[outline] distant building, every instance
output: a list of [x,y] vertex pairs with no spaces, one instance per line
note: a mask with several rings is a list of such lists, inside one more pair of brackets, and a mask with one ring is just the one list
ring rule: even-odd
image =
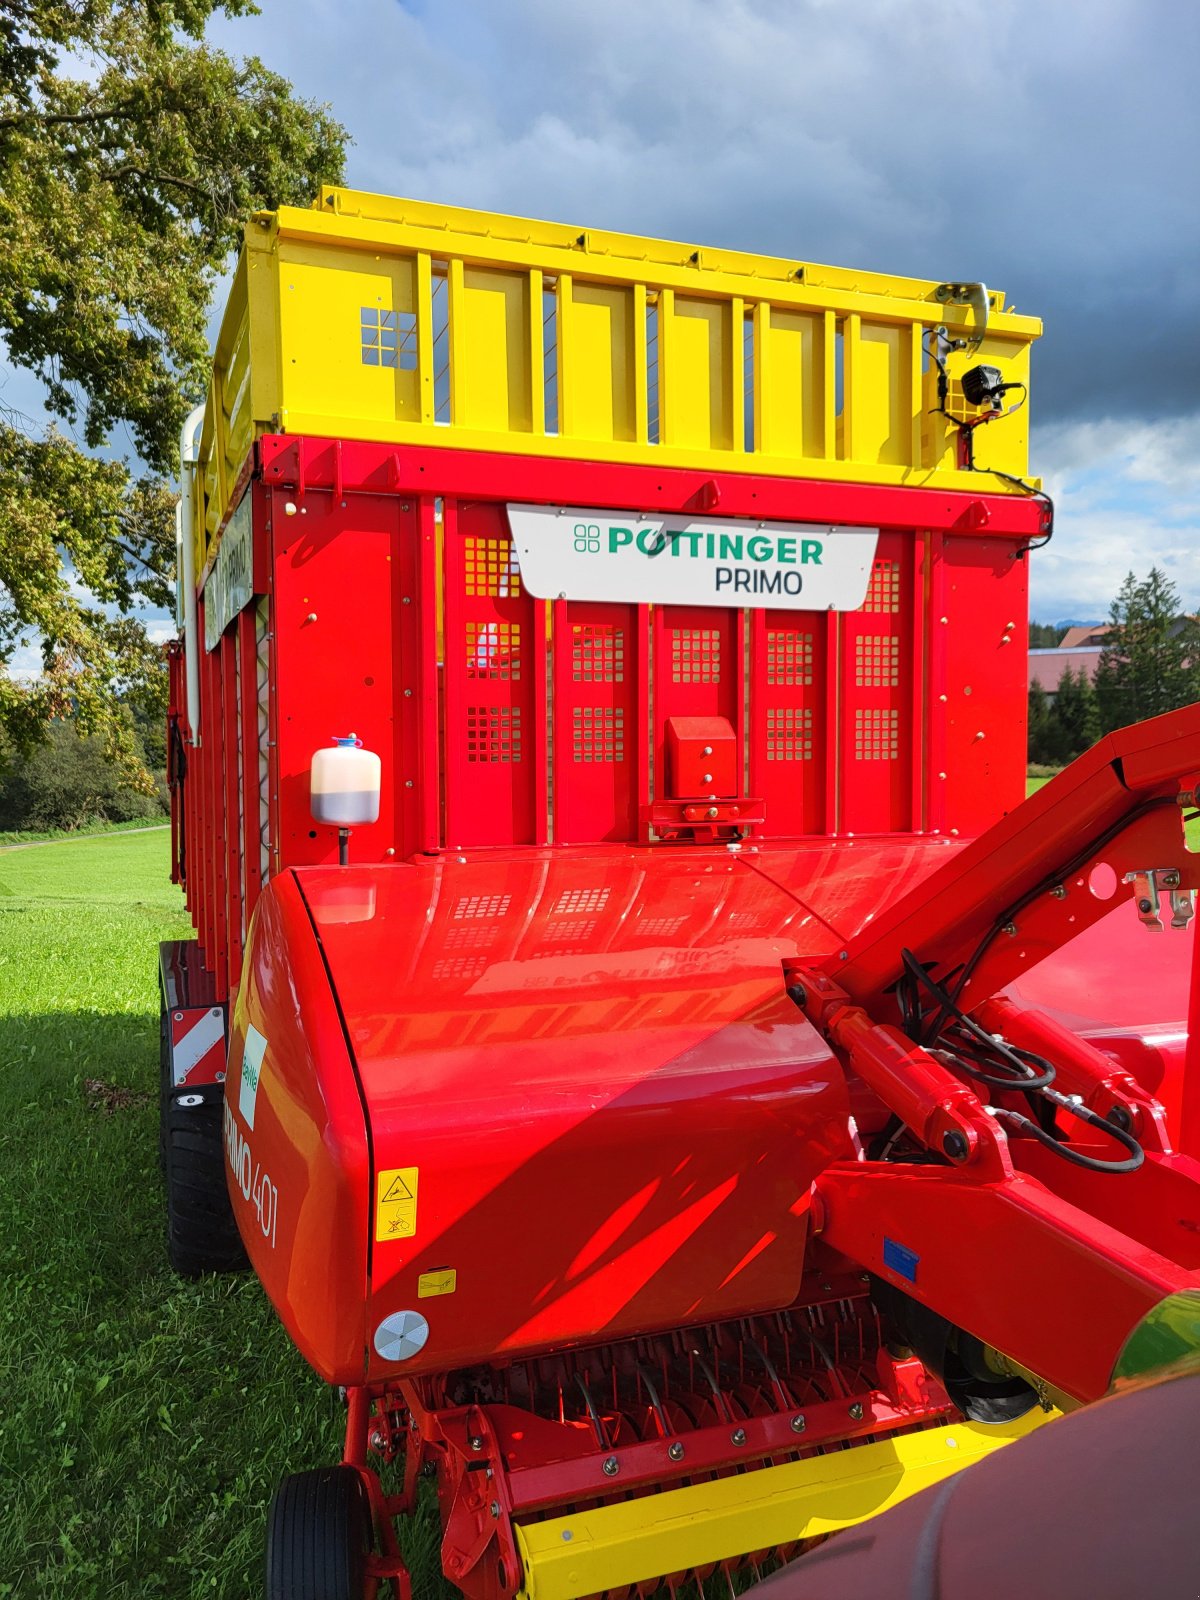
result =
[[1112,623],[1097,623],[1069,627],[1057,647],[1063,650],[1077,650],[1083,648],[1102,647],[1106,636],[1111,631]]
[[[1069,648],[1065,643],[1057,648],[1030,649],[1028,653],[1028,685],[1031,689],[1036,682],[1051,698],[1056,692],[1063,673],[1069,669],[1076,677],[1082,669],[1090,682],[1094,680],[1102,648],[1100,643]],[[1067,638],[1074,634],[1103,633],[1108,625],[1100,625],[1097,629],[1074,628],[1069,631]]]

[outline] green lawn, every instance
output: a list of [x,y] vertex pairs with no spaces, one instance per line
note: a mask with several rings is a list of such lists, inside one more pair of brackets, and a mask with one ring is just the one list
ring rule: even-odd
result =
[[0,1525],[0,1595],[43,1600],[189,1600],[199,1596],[247,1600],[259,1593],[265,1508],[279,1474],[338,1459],[342,1427],[341,1405],[297,1357],[252,1276],[183,1283],[164,1264],[156,1142],[157,942],[190,932],[178,892],[167,881],[168,834],[158,832],[89,839],[0,853],[0,1380],[0,1473],[5,1503]]

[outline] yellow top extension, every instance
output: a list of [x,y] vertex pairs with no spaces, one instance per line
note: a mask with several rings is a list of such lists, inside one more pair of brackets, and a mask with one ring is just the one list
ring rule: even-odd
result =
[[[201,445],[203,512],[197,519],[199,573],[229,510],[233,487],[255,437],[277,432],[764,474],[978,491],[981,478],[956,469],[954,431],[936,407],[936,375],[922,349],[923,336],[939,326],[973,346],[950,354],[950,412],[970,416],[957,381],[966,368],[985,361],[1011,382],[1028,383],[1030,343],[1041,333],[1040,321],[1005,310],[1003,294],[990,292],[982,341],[981,306],[943,284],[588,230],[327,187],[310,210],[287,207],[251,218],[218,341]],[[1027,413],[1021,408],[981,433],[978,464],[1021,476],[1027,471]],[[1012,487],[989,476],[989,493]]]

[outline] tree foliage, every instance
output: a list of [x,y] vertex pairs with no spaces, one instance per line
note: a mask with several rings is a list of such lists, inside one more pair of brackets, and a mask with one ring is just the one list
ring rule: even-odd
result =
[[[172,499],[166,479],[176,470],[179,427],[208,381],[207,322],[212,291],[252,210],[309,201],[320,182],[340,180],[346,134],[324,108],[296,98],[287,82],[256,59],[236,60],[204,43],[204,29],[215,9],[235,16],[255,9],[245,0],[7,0],[0,14],[0,328],[11,360],[42,379],[50,409],[80,440],[53,429],[39,436],[17,414],[0,415],[0,726],[21,749],[69,709],[132,767],[138,764],[127,720],[114,710],[117,694],[161,695],[162,668],[132,613],[141,602],[165,603],[174,551]],[[19,684],[4,670],[19,639],[34,634],[41,644],[46,676],[34,684]],[[146,469],[137,476],[123,462],[87,454],[110,446],[122,426]]]
[[[137,792],[121,782],[121,773],[108,757],[98,736],[83,736],[67,721],[54,721],[37,748],[26,757],[9,760],[0,771],[0,830],[73,830],[95,822],[125,822],[144,817],[150,823],[160,821],[165,813],[165,784],[160,774],[148,792]],[[127,721],[127,728],[139,753],[151,760],[148,750],[142,753],[133,724]]]
[[1061,766],[1074,759],[1094,744],[1100,735],[1098,709],[1094,688],[1083,667],[1076,674],[1068,667],[1063,671],[1052,701],[1039,684],[1032,684],[1029,691],[1028,752],[1030,762],[1053,766]]
[[1029,626],[1029,638],[1028,642],[1031,649],[1040,648],[1053,648],[1059,645],[1067,630],[1058,624],[1031,622]]
[[1110,608],[1111,627],[1100,656],[1095,684],[1101,728],[1105,732],[1177,708],[1200,698],[1200,629],[1195,618],[1181,615],[1177,589],[1160,569],[1154,568],[1142,581],[1129,572]]

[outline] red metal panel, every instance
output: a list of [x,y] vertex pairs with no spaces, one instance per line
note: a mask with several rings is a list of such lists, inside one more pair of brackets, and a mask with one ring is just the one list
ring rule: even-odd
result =
[[729,608],[656,606],[653,616],[654,650],[654,691],[652,743],[654,767],[654,799],[668,796],[665,727],[668,719],[675,716],[725,716],[740,737],[743,724],[738,697],[739,681],[736,614]]
[[419,746],[414,764],[418,787],[414,840],[417,850],[435,851],[441,842],[441,741],[439,720],[438,603],[438,537],[435,498],[427,493],[418,500],[417,616],[412,619],[416,629]]
[[238,631],[235,625],[226,631],[219,646],[222,697],[224,851],[226,879],[226,909],[227,979],[230,990],[236,990],[241,967],[243,903],[242,864],[242,832],[240,814],[241,772],[244,746],[239,734],[240,694],[239,690]]
[[211,655],[203,647],[205,605],[199,607],[198,630],[199,635],[200,725],[197,734],[200,773],[199,794],[201,859],[197,885],[200,916],[200,932],[205,964],[209,971],[216,975],[218,938],[217,917],[216,852],[214,846],[220,812],[214,785],[217,728],[219,721],[214,708],[214,675]]
[[635,617],[639,692],[637,698],[636,790],[639,812],[638,837],[644,842],[648,841],[650,833],[648,821],[643,819],[652,797],[653,763],[653,744],[651,736],[651,701],[653,693],[651,631],[648,607],[640,606],[635,609]]
[[927,788],[928,782],[928,696],[926,683],[928,639],[926,585],[929,557],[929,535],[916,531],[907,555],[911,578],[909,603],[910,625],[910,661],[905,685],[913,734],[913,753],[910,776],[912,786],[910,815],[912,831],[925,831],[928,826]]
[[412,502],[387,495],[357,495],[343,504],[327,494],[309,491],[300,502],[275,494],[272,514],[275,580],[272,610],[274,657],[278,824],[273,839],[279,853],[274,867],[337,860],[337,831],[313,825],[309,802],[309,770],[314,751],[353,731],[382,761],[381,809],[378,823],[355,830],[350,843],[351,860],[380,860],[415,849],[415,834],[404,830],[415,815],[416,641],[400,617],[411,612],[418,632],[424,621],[413,601],[416,594],[416,515]]
[[838,614],[831,612],[826,616],[824,646],[825,676],[825,709],[827,740],[825,752],[825,831],[833,833],[841,830],[841,803],[842,767],[839,742],[841,729],[840,696],[841,628]]
[[184,729],[184,681],[182,648],[176,641],[167,645],[168,682],[167,751],[166,760],[169,795],[171,882],[178,884],[180,880],[180,849],[183,826],[183,783],[186,758],[182,754],[185,742]]
[[716,473],[645,466],[614,465],[574,459],[554,460],[437,447],[413,448],[366,442],[272,435],[263,437],[256,446],[265,481],[272,485],[331,487],[337,479],[342,491],[428,493],[432,484],[447,497],[637,508],[645,512],[692,512],[710,515],[719,504],[719,515],[904,529],[917,527],[1024,540],[1044,534],[1044,505],[1030,496],[990,493],[991,481],[981,472],[978,495],[903,486],[895,487],[776,478],[736,472]]
[[911,695],[908,691],[913,667],[913,577],[910,534],[889,533],[880,537],[866,599],[859,611],[841,614],[840,760],[842,777],[839,831],[850,832],[906,831],[912,827],[912,781],[915,734]]
[[244,932],[248,927],[261,887],[260,778],[260,745],[257,682],[257,608],[252,604],[242,612],[237,621],[237,635],[240,671],[238,721],[241,756],[240,765],[242,828],[241,840],[244,904]]
[[[949,1318],[998,1346],[1053,1384],[1088,1402],[1109,1390],[1120,1349],[1137,1323],[1168,1294],[1194,1288],[1194,1275],[1063,1201],[1035,1180],[1018,1175],[1006,1182],[983,1184],[955,1169],[868,1163],[831,1166],[818,1180],[818,1191],[828,1205],[826,1237],[833,1246]],[[885,1235],[898,1241],[921,1263],[915,1282],[901,1277],[883,1259]]]
[[[928,791],[926,825],[933,832],[945,832],[948,826],[946,805],[948,776],[947,767],[946,710],[949,690],[947,676],[947,626],[940,622],[946,614],[946,579],[945,538],[939,531],[929,534],[929,559],[924,630],[928,693],[928,726],[926,763],[928,776]],[[1024,773],[1024,756],[1020,772]]]
[[535,843],[547,787],[543,775],[539,793],[538,780],[544,746],[545,696],[537,700],[538,659],[545,651],[545,607],[525,594],[502,506],[477,502],[460,504],[447,500],[445,514],[445,700],[446,832],[448,845]]
[[751,614],[751,719],[749,792],[766,803],[765,836],[784,837],[822,832],[826,829],[827,775],[832,763],[829,750],[827,625],[824,614],[789,611],[764,611]]
[[228,835],[225,722],[225,698],[222,665],[222,647],[218,647],[207,653],[211,694],[211,713],[205,718],[209,735],[210,786],[209,791],[213,822],[211,835],[214,942],[211,954],[218,1001],[227,998],[229,949],[227,892],[228,876]]
[[643,658],[638,648],[638,608],[631,606],[557,602],[554,607],[555,841],[574,844],[610,840],[633,840],[637,835],[636,773]]
[[972,837],[1024,799],[1024,765],[1027,742],[1027,560],[1016,559],[1012,544],[1004,540],[953,538],[944,540],[943,609],[933,620],[932,629],[945,635],[945,678],[947,702],[941,709],[946,741],[945,769],[946,827]]

